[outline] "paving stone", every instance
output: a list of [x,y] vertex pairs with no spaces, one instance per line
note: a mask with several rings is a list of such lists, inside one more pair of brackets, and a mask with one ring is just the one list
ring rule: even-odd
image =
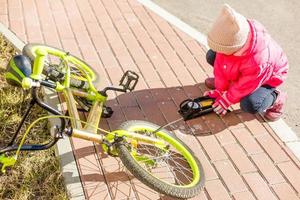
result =
[[254,165],[251,161],[250,159],[243,150],[241,146],[240,148],[240,145],[236,143],[232,143],[225,146],[224,147],[231,160],[232,160],[234,164],[237,168],[240,174],[241,174],[258,171]]
[[281,171],[285,177],[286,177],[288,181],[297,192],[300,193],[300,170],[294,163],[290,161],[290,162],[279,163],[278,166]]
[[135,97],[133,93],[126,93],[119,95],[117,98],[120,105],[120,106],[127,107],[133,107],[138,106],[138,104]]
[[243,192],[233,194],[233,198],[236,200],[254,200],[255,198],[251,192],[247,191]]
[[199,195],[196,196],[192,198],[189,199],[191,200],[208,200],[208,198],[205,192],[202,190]]
[[153,102],[152,103],[144,104],[140,105],[142,110],[148,121],[159,125],[161,126],[166,124],[166,121],[157,104],[158,103]]
[[252,155],[251,157],[258,168],[260,172],[261,172],[268,182],[270,184],[276,184],[285,182],[284,178],[283,177],[280,173],[276,167],[273,162],[266,154],[263,153],[261,154]]
[[264,135],[267,134],[267,130],[264,127],[257,119],[254,115],[247,113],[243,112],[239,114],[238,115],[242,121],[243,121],[246,126],[254,136]]
[[259,145],[256,140],[252,137],[251,133],[246,129],[244,128],[239,128],[241,129],[236,129],[232,130],[233,135],[235,136],[238,141],[243,147],[246,151],[248,155],[256,154],[264,152],[263,151],[263,150]]
[[284,150],[274,139],[271,135],[264,135],[256,138],[257,140],[262,146],[267,153],[275,163],[279,163],[283,162],[288,161],[290,160],[288,156]]
[[241,177],[235,169],[234,167],[229,160],[221,160],[223,161],[218,161],[214,163],[218,172],[219,172],[222,179],[225,183],[229,190],[231,194],[239,193],[240,192],[247,191],[247,187],[245,183],[243,181]]
[[229,195],[229,194],[224,187],[224,186],[220,180],[214,180],[210,181],[207,181],[205,186],[205,190],[206,188],[208,194],[211,199],[219,199],[221,196],[222,200],[227,200],[231,199]]
[[222,119],[225,123],[227,126],[229,130],[238,128],[242,128],[245,127],[243,123],[234,112],[229,112],[231,113],[227,113],[225,117],[222,118]]
[[272,186],[273,189],[279,198],[283,200],[298,200],[299,198],[299,197],[288,183],[280,183],[282,184],[277,184]]
[[145,118],[140,108],[138,107],[126,107],[122,108],[123,111],[127,120],[144,120]]
[[210,158],[211,162],[219,161],[220,160],[224,160],[228,159],[228,158],[224,151],[218,143],[214,135],[207,135],[209,136],[198,137],[198,139],[203,146],[205,150]]
[[226,126],[221,119],[221,118],[214,113],[209,113],[211,114],[206,114],[208,115],[203,116],[203,118],[205,121],[205,122],[213,134],[217,134],[222,131],[226,129],[227,128]]
[[216,133],[216,138],[217,138],[221,145],[222,146],[223,146],[236,143],[236,141],[232,134],[228,129],[224,129],[224,130],[220,132],[217,135]]
[[259,175],[256,171],[255,173],[251,173],[245,174],[243,176],[245,179],[250,188],[253,192],[257,199],[263,200],[265,199],[274,200],[278,198],[272,193],[272,192],[265,181],[263,179],[260,174]]

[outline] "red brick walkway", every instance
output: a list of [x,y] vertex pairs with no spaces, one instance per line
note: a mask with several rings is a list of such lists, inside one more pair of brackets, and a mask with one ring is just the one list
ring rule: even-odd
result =
[[[206,88],[200,83],[201,91],[195,84],[203,82],[206,77],[212,73],[212,69],[206,64],[203,49],[197,42],[144,7],[135,0],[0,0],[0,21],[26,42],[39,42],[63,48],[78,56],[83,58],[101,74],[103,85],[116,84],[124,71],[130,69],[140,73],[141,78],[136,91],[130,94],[112,96],[109,102],[115,112],[112,118],[101,122],[101,126],[108,129],[115,129],[123,121],[133,119],[145,119],[154,123],[163,124],[178,118],[177,110],[179,102],[188,97],[198,97]],[[235,111],[222,118],[213,114],[191,121],[187,124],[179,123],[172,127],[178,136],[192,148],[203,164],[206,175],[205,187],[201,194],[193,199],[241,199],[284,199],[288,200],[299,199],[300,189],[300,163],[278,138],[266,123],[258,116],[254,116],[241,112],[235,105]],[[74,152],[80,171],[85,193],[87,199],[168,199],[148,188],[137,180],[132,178],[124,169],[119,159],[108,157],[100,152],[102,148],[89,142],[78,141],[73,139]]]

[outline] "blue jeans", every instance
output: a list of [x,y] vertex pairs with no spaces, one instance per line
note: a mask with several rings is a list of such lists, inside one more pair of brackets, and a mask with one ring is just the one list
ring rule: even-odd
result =
[[[277,97],[276,93],[275,92],[275,88],[271,87],[267,85],[263,85],[256,90],[251,94],[241,99],[240,104],[241,109],[246,112],[253,113],[251,114],[261,113],[267,109],[271,106],[272,106]],[[216,54],[213,50],[209,50],[206,54],[206,59],[209,64],[213,66],[215,60]]]
[[260,113],[261,113],[267,109],[271,106],[272,106],[277,97],[276,93],[274,92],[275,90],[276,89],[267,85],[264,85],[260,87],[251,94],[243,98],[242,99],[240,102],[240,106],[243,111],[248,112],[253,114]]

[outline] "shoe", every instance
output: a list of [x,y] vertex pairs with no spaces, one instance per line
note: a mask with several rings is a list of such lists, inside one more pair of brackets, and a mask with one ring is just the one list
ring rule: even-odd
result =
[[210,77],[205,79],[205,84],[208,88],[213,90],[214,88],[215,90],[215,78]]
[[275,92],[277,95],[277,97],[273,105],[268,109],[266,111],[264,115],[265,118],[270,121],[275,121],[279,119],[283,114],[283,107],[285,103],[287,98],[287,94],[283,92],[279,91],[281,90],[276,90]]

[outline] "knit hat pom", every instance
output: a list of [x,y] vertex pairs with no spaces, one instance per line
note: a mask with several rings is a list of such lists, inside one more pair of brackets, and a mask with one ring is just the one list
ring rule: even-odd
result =
[[237,12],[228,5],[224,4],[222,9],[218,17],[215,21],[210,31],[209,31],[207,39],[208,45],[212,50],[218,52],[223,53],[228,55],[232,54],[240,49],[246,43],[250,29],[250,27],[246,18]]

